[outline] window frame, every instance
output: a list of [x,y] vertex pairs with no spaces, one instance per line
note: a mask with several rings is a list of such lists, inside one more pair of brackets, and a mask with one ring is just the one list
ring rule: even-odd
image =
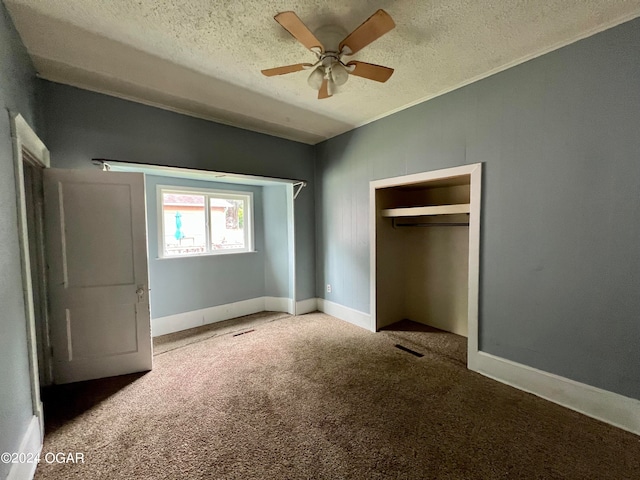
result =
[[[175,185],[156,185],[156,203],[158,222],[157,226],[158,234],[158,258],[165,259],[171,259],[249,253],[255,252],[254,233],[254,192],[248,191],[200,188]],[[165,247],[165,220],[163,198],[164,193],[195,195],[203,195],[205,199],[204,215],[205,219],[205,252],[174,255],[167,254]],[[244,234],[245,248],[223,249],[215,250],[211,248],[211,215],[210,198],[233,200],[245,199],[244,224]]]

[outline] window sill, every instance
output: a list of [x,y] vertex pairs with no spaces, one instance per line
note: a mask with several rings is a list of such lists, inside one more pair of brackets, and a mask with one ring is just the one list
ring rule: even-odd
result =
[[165,260],[186,259],[193,258],[212,257],[216,257],[234,255],[254,254],[259,252],[256,249],[251,251],[246,251],[236,252],[232,251],[223,253],[206,253],[186,255],[176,256],[159,256],[154,259],[156,260]]

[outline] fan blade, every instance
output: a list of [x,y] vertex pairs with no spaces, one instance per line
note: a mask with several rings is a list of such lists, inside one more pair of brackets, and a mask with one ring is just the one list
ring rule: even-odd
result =
[[314,65],[307,63],[302,63],[298,64],[291,65],[278,67],[269,69],[261,70],[262,74],[269,77],[273,76],[286,74],[295,72],[303,70],[307,67],[311,67]]
[[278,14],[273,18],[295,38],[308,49],[318,48],[324,53],[324,48],[322,44],[313,34],[293,11],[286,11]]
[[349,74],[354,75],[364,78],[384,83],[390,78],[394,71],[394,69],[378,65],[357,61],[352,61],[347,63],[347,67],[354,66],[355,68]]
[[318,99],[323,99],[328,98],[331,96],[328,91],[328,80],[325,78],[322,83],[321,87],[318,94]]
[[350,34],[340,43],[339,50],[342,51],[343,47],[346,46],[352,51],[348,55],[354,54],[394,28],[395,24],[392,18],[383,10],[381,9],[376,12]]

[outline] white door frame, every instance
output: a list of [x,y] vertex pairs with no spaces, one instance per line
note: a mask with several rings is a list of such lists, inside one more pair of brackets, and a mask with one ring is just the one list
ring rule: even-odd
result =
[[[23,154],[25,149],[40,168],[50,168],[50,155],[48,149],[21,115],[10,111],[11,127],[11,133],[14,149],[14,170],[15,174],[19,245],[21,254],[21,260],[23,291],[27,321],[27,344],[28,348],[33,412],[38,418],[40,425],[41,436],[44,432],[43,415],[43,408],[40,395],[37,336],[35,322],[35,310],[32,287],[31,266],[29,251],[29,239],[27,223],[26,198],[24,184],[24,164],[26,160]],[[42,300],[46,302],[46,283],[42,277],[43,296]],[[48,318],[43,318],[44,325],[48,327]],[[44,249],[43,244],[38,247]],[[46,372],[49,366],[45,365]]]
[[377,280],[376,267],[376,226],[378,219],[378,213],[376,203],[376,189],[423,183],[427,181],[443,179],[465,175],[470,175],[470,205],[469,228],[468,307],[468,340],[467,344],[468,356],[467,367],[472,370],[476,370],[478,353],[478,326],[480,243],[481,183],[482,163],[468,165],[378,180],[370,181],[370,308],[371,316],[370,330],[375,332],[377,328],[376,284]]

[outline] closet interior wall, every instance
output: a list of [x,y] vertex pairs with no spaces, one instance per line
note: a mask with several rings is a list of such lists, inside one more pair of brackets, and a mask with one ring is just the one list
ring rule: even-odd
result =
[[[469,175],[451,179],[434,181],[421,184],[380,189],[376,193],[377,220],[376,225],[377,240],[376,245],[376,281],[377,329],[382,328],[403,319],[407,319],[467,337],[468,317],[468,291],[469,231],[467,214],[431,215],[392,218],[383,216],[382,211],[390,208],[463,204],[470,203]],[[447,222],[454,225],[439,226]],[[435,222],[438,226],[428,226]]]

